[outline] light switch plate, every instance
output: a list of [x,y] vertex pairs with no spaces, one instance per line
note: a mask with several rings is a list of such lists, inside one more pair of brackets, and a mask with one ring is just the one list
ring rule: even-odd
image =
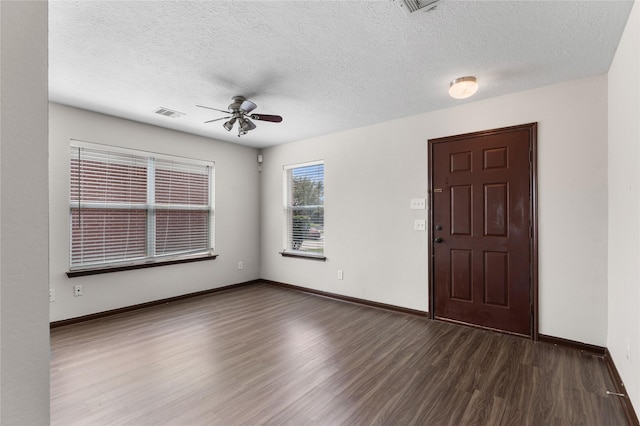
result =
[[411,199],[410,202],[410,207],[411,209],[424,210],[426,207],[426,200],[423,198],[417,198],[415,199]]
[[414,220],[414,230],[419,231],[425,231],[426,229],[426,221],[421,219],[416,219],[418,220]]

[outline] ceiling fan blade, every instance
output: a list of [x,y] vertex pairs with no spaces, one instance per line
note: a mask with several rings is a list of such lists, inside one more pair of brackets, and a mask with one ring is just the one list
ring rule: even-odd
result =
[[250,118],[257,120],[273,122],[277,123],[282,122],[282,117],[277,115],[259,114],[254,114],[250,115]]
[[227,110],[223,110],[215,108],[199,105],[195,105],[198,107],[209,109],[221,112],[228,114],[231,112]]
[[254,110],[257,106],[256,104],[249,100],[245,99],[242,103],[240,107],[240,110],[247,114]]
[[226,116],[228,117],[224,117],[216,119],[209,120],[204,122],[205,124],[208,123],[214,122],[217,121],[227,119],[232,117],[230,116]]

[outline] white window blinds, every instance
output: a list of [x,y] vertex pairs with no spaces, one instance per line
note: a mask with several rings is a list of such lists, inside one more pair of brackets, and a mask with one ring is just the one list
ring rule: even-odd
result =
[[155,230],[156,234],[155,243],[155,251],[158,256],[181,252],[190,253],[209,249],[209,224],[210,220],[209,181],[209,167],[173,161],[155,160]]
[[177,158],[74,141],[71,147],[70,176],[70,214],[71,228],[70,270],[86,269],[114,265],[154,262],[160,258],[213,254],[212,226],[213,222],[212,192],[213,163]]
[[324,164],[322,160],[317,162],[286,166],[284,170],[284,208],[285,220],[284,251],[311,256],[324,256]]

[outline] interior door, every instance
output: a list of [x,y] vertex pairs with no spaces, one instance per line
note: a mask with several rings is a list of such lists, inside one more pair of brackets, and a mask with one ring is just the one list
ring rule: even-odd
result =
[[432,140],[429,141],[431,210],[430,253],[432,261],[431,290],[431,310],[435,318],[460,322],[532,337],[537,333],[537,296],[535,242],[535,163],[536,123]]

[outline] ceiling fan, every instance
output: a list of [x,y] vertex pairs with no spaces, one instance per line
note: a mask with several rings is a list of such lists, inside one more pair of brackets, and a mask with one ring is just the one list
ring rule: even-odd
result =
[[247,134],[247,132],[256,128],[256,125],[250,120],[256,120],[273,122],[277,123],[282,122],[282,117],[278,115],[258,114],[250,114],[258,105],[242,96],[233,96],[233,102],[228,106],[228,110],[224,110],[200,105],[195,106],[205,108],[229,114],[228,116],[206,121],[208,123],[228,119],[222,126],[228,131],[231,131],[235,123],[238,122],[238,137]]

